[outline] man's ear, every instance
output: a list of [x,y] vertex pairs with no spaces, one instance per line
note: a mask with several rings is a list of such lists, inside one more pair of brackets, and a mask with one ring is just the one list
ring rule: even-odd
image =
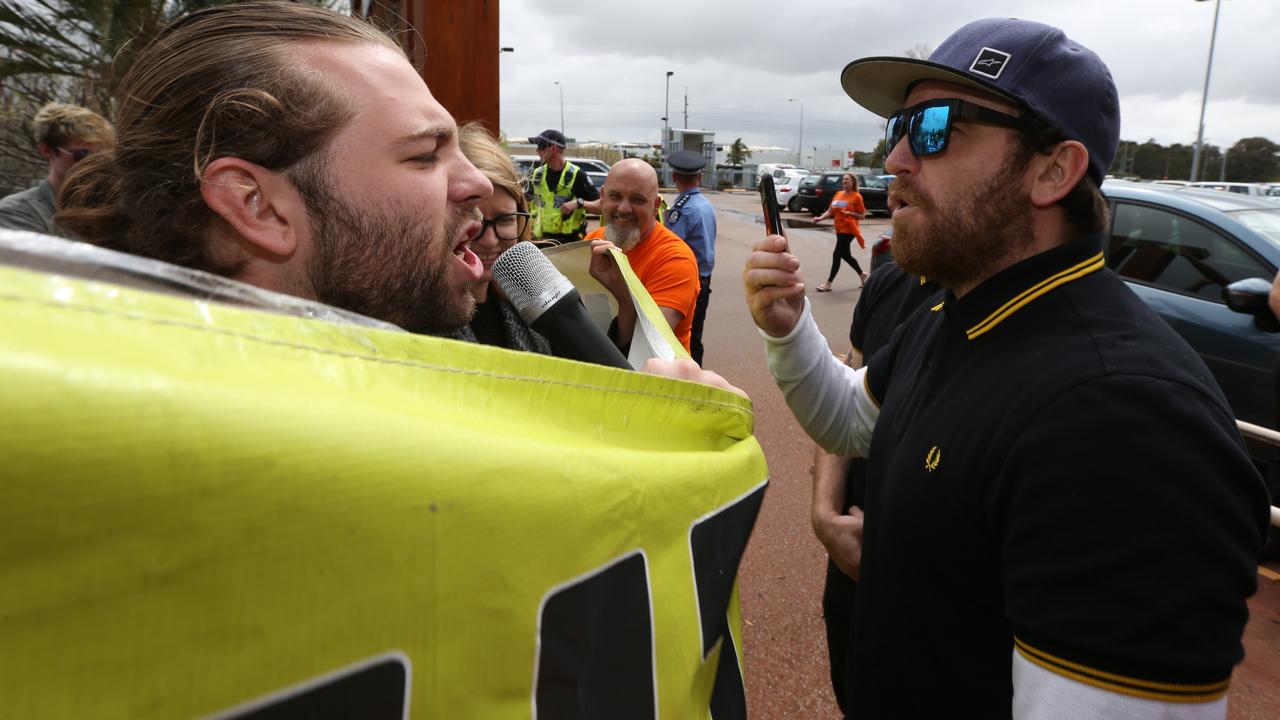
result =
[[293,184],[283,175],[239,158],[223,157],[209,163],[202,176],[201,193],[207,205],[224,220],[249,245],[271,256],[289,257],[297,251],[301,240],[299,234],[306,226],[306,206]]
[[53,160],[57,150],[46,143],[41,142],[37,144],[37,149],[41,156],[47,161]]
[[1035,207],[1044,208],[1054,205],[1071,191],[1085,175],[1088,169],[1088,152],[1080,142],[1069,140],[1057,144],[1048,155],[1034,154],[1031,162],[1036,171],[1032,179],[1031,202]]

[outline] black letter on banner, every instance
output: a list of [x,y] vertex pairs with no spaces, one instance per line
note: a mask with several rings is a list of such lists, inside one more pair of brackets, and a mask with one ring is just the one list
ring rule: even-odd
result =
[[746,717],[745,688],[739,668],[733,639],[728,627],[728,608],[733,585],[743,553],[762,503],[765,489],[763,485],[737,501],[696,522],[689,533],[702,634],[704,658],[722,636],[725,640],[721,655],[711,702],[711,715],[717,720]]
[[537,717],[541,720],[572,720],[592,718],[655,718],[656,710],[654,663],[649,587],[645,557],[638,552],[552,593],[545,600],[541,611],[535,692]]

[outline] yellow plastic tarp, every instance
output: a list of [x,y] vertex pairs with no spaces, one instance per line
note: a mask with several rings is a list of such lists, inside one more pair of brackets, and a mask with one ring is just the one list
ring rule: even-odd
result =
[[[0,709],[0,716],[30,718],[267,717],[307,698],[342,714],[325,688],[368,699],[355,716],[433,718],[556,717],[545,708],[575,692],[595,703],[652,688],[653,714],[620,708],[609,717],[708,718],[717,673],[740,676],[741,646],[736,602],[704,580],[730,584],[768,476],[747,400],[709,387],[552,358],[389,331],[267,313],[0,266]],[[707,618],[727,618],[727,632],[716,636]],[[722,684],[714,692],[733,701],[742,690]]]

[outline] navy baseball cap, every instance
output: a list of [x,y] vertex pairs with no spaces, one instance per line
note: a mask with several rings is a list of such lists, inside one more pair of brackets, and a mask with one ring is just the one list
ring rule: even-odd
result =
[[1095,53],[1067,37],[1061,30],[1041,23],[1011,18],[978,20],[964,26],[947,38],[926,60],[890,57],[871,57],[853,61],[845,67],[840,78],[843,89],[857,103],[883,118],[902,108],[913,84],[926,80],[945,81],[992,93],[1027,109],[1062,132],[1067,139],[1079,141],[1089,152],[1089,175],[1100,185],[1117,152],[1120,125],[1118,95],[1109,69]]
[[567,139],[562,133],[554,129],[547,129],[537,136],[529,138],[529,142],[539,145],[554,145],[560,148],[566,148],[567,144]]
[[690,174],[695,174],[703,171],[707,163],[706,157],[701,154],[694,151],[684,150],[672,154],[667,158],[667,162],[677,173]]

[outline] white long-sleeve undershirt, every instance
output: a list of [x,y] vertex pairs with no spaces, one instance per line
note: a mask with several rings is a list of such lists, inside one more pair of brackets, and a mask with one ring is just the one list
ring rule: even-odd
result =
[[801,315],[796,325],[787,336],[776,338],[760,331],[766,342],[769,367],[792,412],[808,435],[824,450],[837,455],[867,457],[872,434],[880,408],[867,389],[865,383],[866,368],[853,369],[836,359],[813,319],[807,297]]

